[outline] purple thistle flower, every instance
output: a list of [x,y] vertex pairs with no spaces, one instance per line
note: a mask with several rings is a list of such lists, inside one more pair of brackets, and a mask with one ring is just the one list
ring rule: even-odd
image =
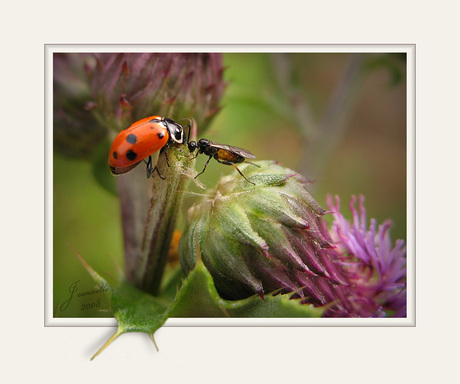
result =
[[353,224],[346,220],[340,212],[340,202],[338,197],[335,198],[335,205],[330,195],[327,202],[329,208],[333,211],[334,221],[330,232],[344,267],[348,273],[348,279],[352,287],[352,298],[360,297],[364,300],[373,300],[378,307],[376,315],[382,316],[390,314],[394,317],[406,317],[406,250],[403,240],[397,240],[394,248],[392,245],[389,230],[392,224],[389,219],[377,227],[376,219],[371,219],[369,228],[366,227],[366,212],[364,206],[364,197],[360,194],[358,204],[358,211],[355,207],[356,199],[354,195],[350,202],[349,207],[353,217]]

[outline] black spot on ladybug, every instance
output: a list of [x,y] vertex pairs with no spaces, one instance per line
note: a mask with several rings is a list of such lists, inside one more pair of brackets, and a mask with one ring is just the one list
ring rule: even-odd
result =
[[113,158],[117,159],[118,157],[118,155],[116,151],[114,151],[113,154]]
[[163,134],[165,133],[161,131],[157,133],[158,138],[161,139],[163,138],[165,134]]
[[137,155],[137,153],[136,153],[132,150],[128,150],[126,154],[127,158],[132,161],[132,160],[136,159]]
[[130,134],[126,137],[126,141],[131,144],[135,144],[137,141],[137,136],[133,134]]

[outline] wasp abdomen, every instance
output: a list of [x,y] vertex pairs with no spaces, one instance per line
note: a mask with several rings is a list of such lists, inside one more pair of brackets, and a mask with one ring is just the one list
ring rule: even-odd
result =
[[233,153],[223,149],[218,149],[215,158],[220,160],[223,161],[227,161],[233,163],[240,163],[244,161],[245,159],[244,157],[239,155],[235,153]]

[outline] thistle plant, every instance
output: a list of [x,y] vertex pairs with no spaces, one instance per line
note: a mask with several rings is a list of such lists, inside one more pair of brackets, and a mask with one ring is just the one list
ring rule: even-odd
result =
[[[94,151],[98,143],[104,147],[103,156],[104,178],[108,176],[106,160],[108,148],[111,141],[119,131],[126,128],[135,121],[150,115],[173,117],[177,120],[192,117],[201,134],[205,131],[220,108],[219,102],[224,89],[222,58],[220,54],[99,53],[95,54],[54,54],[54,144],[57,151],[72,156],[89,158],[96,162]],[[125,253],[125,271],[127,279],[140,288],[154,293],[158,293],[168,248],[182,200],[185,186],[189,179],[185,174],[191,166],[186,148],[175,148],[169,157],[172,167],[167,166],[164,156],[160,157],[157,165],[168,179],[167,183],[157,180],[151,183],[135,174],[128,174],[117,178],[117,188],[121,206]],[[155,248],[162,255],[156,256]]]
[[[329,211],[320,206],[308,191],[312,183],[297,172],[271,160],[238,165],[247,180],[236,173],[223,177],[213,189],[208,190],[189,208],[184,232],[179,245],[180,266],[165,280],[164,273],[171,242],[184,196],[194,175],[194,158],[186,144],[177,144],[169,147],[155,159],[158,170],[166,179],[156,178],[147,180],[144,173],[129,172],[116,178],[116,191],[120,200],[124,244],[125,278],[116,286],[112,286],[80,257],[84,265],[97,282],[106,286],[114,316],[118,322],[118,330],[108,343],[125,332],[145,332],[151,336],[170,317],[359,317],[406,316],[405,245],[399,239],[393,248],[389,235],[390,221],[379,227],[373,219],[368,229],[362,197],[356,211],[354,198],[350,205],[354,221],[348,222],[341,213],[338,198],[328,200]],[[111,177],[107,163],[108,150],[115,135],[139,119],[153,115],[165,116],[177,120],[188,118],[192,121],[192,139],[203,134],[218,111],[224,88],[222,58],[220,54],[140,54],[105,53],[101,54],[54,54],[54,138],[55,150],[66,155],[88,159],[97,164],[104,158],[102,178]],[[330,229],[325,219],[328,215],[334,218]]]
[[405,252],[402,241],[397,242],[395,248],[391,249],[388,230],[391,223],[387,222],[377,231],[374,219],[368,232],[365,226],[365,210],[360,200],[360,218],[351,204],[355,223],[349,224],[341,215],[337,199],[334,224],[330,234],[323,218],[326,212],[307,191],[308,181],[296,172],[271,161],[258,161],[259,169],[249,164],[240,167],[254,185],[233,176],[222,178],[215,189],[190,208],[188,215],[189,226],[182,238],[180,251],[181,263],[185,273],[190,273],[200,258],[213,277],[217,290],[221,296],[230,300],[240,300],[255,294],[262,298],[269,293],[291,293],[293,298],[300,298],[303,303],[327,308],[324,317],[375,317],[390,314],[404,317],[405,299]]

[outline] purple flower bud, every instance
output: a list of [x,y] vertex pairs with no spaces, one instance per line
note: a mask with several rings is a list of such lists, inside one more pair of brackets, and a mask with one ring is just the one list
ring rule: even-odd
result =
[[54,53],[54,130],[55,148],[62,153],[74,156],[88,157],[96,146],[103,141],[111,130],[116,133],[142,118],[153,115],[165,116],[177,120],[185,118],[194,118],[202,134],[220,108],[219,104],[224,90],[222,55],[211,53],[104,53],[89,54],[68,53]]

